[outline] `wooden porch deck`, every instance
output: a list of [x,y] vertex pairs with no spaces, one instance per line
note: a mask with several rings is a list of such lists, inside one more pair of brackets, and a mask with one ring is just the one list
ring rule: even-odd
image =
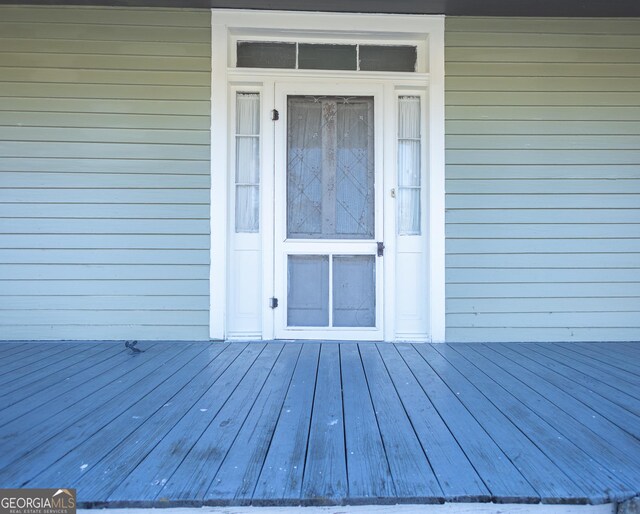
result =
[[0,487],[77,487],[80,506],[313,505],[467,502],[538,503],[605,503],[625,500],[640,493],[640,343],[577,344],[470,344],[276,343],[139,343],[145,352],[134,356],[120,343],[0,343]]

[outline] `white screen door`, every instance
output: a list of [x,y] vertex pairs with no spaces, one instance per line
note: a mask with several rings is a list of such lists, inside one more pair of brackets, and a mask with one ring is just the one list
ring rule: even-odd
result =
[[383,267],[382,232],[381,161],[377,112],[380,108],[375,92],[341,90],[337,87],[315,88],[307,93],[299,87],[276,87],[276,102],[280,117],[275,123],[276,160],[275,173],[275,287],[279,302],[275,315],[276,338],[285,338],[382,340],[382,279]]

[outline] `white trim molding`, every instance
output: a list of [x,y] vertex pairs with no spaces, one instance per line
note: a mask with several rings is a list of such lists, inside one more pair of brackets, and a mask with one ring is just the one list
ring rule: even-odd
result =
[[[270,162],[275,162],[275,138],[271,123],[266,118],[276,101],[275,91],[279,84],[351,84],[356,89],[366,84],[377,84],[383,94],[384,126],[386,130],[382,160],[385,169],[395,168],[395,144],[392,132],[395,125],[395,101],[399,94],[418,94],[425,100],[425,172],[424,281],[427,285],[428,297],[420,308],[423,313],[422,329],[415,330],[415,340],[442,342],[445,338],[444,123],[444,16],[322,13],[212,9],[211,149],[211,205],[210,338],[215,339],[235,338],[253,335],[234,327],[230,304],[234,259],[233,200],[230,196],[232,149],[229,142],[233,124],[229,117],[234,112],[230,106],[232,90],[260,91],[263,99],[261,160],[264,164],[260,195],[260,231],[262,266],[256,273],[256,291],[247,291],[251,301],[262,308],[257,310],[254,327],[262,327],[262,339],[272,339],[275,334],[274,317],[265,300],[277,289],[274,279],[275,246],[273,220],[276,181],[268,172]],[[411,44],[417,46],[416,72],[389,72],[247,68],[236,68],[236,43],[240,40],[285,41],[326,43]],[[384,229],[385,245],[389,251],[384,280],[384,340],[414,339],[412,330],[396,329],[394,264],[396,245],[396,217],[385,206]],[[383,197],[395,197],[396,179],[387,172],[384,176]]]

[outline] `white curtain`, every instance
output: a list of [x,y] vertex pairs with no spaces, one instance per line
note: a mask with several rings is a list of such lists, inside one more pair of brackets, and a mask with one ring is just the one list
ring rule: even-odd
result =
[[236,167],[235,179],[236,183],[236,203],[235,208],[236,232],[257,232],[259,228],[259,199],[260,165],[259,153],[260,139],[260,104],[259,95],[255,93],[238,93],[236,99],[236,153],[235,157]]
[[398,232],[402,235],[419,235],[421,230],[420,226],[421,208],[420,203],[421,179],[421,165],[420,158],[421,154],[420,111],[420,98],[416,96],[400,96],[398,103],[398,219]]

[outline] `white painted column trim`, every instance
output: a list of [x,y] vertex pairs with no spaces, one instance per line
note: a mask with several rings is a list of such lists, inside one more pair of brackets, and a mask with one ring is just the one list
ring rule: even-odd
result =
[[228,165],[227,158],[228,132],[227,128],[228,118],[227,44],[228,40],[226,26],[217,22],[216,12],[212,10],[212,39],[211,104],[211,165],[210,222],[210,302],[209,333],[210,339],[224,339],[226,334],[225,326],[227,297],[228,211]]

